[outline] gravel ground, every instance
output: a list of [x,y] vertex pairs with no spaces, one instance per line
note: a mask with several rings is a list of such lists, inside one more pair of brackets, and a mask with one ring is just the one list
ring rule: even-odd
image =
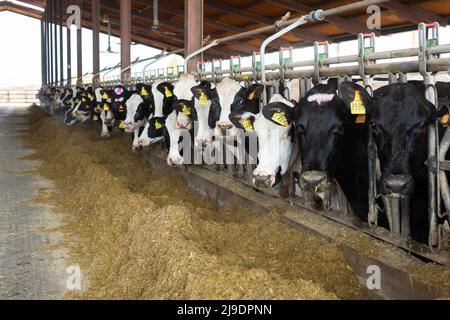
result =
[[0,271],[0,299],[59,299],[65,294],[65,280],[66,276],[64,262],[65,252],[60,248],[56,250],[50,250],[51,247],[56,245],[62,236],[57,232],[48,232],[59,225],[58,217],[51,212],[49,207],[34,204],[29,200],[37,196],[39,190],[52,189],[51,182],[32,174],[40,163],[36,161],[20,160],[34,151],[24,147],[21,137],[27,126],[27,115],[30,109],[0,107]]

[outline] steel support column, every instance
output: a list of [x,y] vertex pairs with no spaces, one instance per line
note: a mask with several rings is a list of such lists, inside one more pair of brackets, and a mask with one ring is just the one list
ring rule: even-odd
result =
[[53,41],[53,29],[52,25],[53,9],[53,0],[49,0],[48,2],[49,18],[49,22],[48,26],[49,30],[49,39],[50,63],[50,83],[53,84],[54,80],[54,72],[53,74],[54,66],[54,60]]
[[45,23],[44,16],[41,21],[41,82],[43,87],[46,83],[46,62],[45,43]]
[[[131,0],[121,0],[120,3],[121,4],[120,11],[120,24],[121,46],[121,65],[122,71],[130,66],[131,58],[131,4]],[[130,77],[131,73],[131,69],[121,72],[121,78],[123,83],[126,83]]]
[[[70,85],[72,84],[72,61],[71,36],[71,29],[69,26],[66,30],[66,41],[67,49],[66,47],[67,61],[67,84]],[[70,0],[66,0],[66,10],[71,4]]]
[[57,19],[58,13],[57,15],[59,3],[61,1],[55,0],[53,0],[53,18],[54,38],[54,73],[55,73],[54,77],[55,81],[55,85],[58,85],[59,81],[59,75],[58,71],[59,67],[58,64],[58,34],[57,29],[58,31],[57,24]]
[[[185,41],[185,57],[199,49],[202,48],[203,42],[203,15],[204,9],[203,0],[185,0],[185,17],[184,21],[185,27],[185,33],[184,37]],[[198,62],[203,60],[203,55],[201,54],[191,59],[188,64],[186,72],[191,72],[196,71]]]
[[63,36],[63,13],[65,9],[64,6],[64,1],[60,0],[62,1],[59,1],[58,20],[59,26],[59,48],[60,54],[59,52],[60,59],[60,63],[59,67],[60,75],[59,74],[60,85],[63,86],[64,84],[64,57]]
[[92,0],[92,20],[93,42],[93,72],[94,76],[92,82],[94,85],[98,83],[100,78],[98,74],[100,70],[100,57],[99,53],[100,49],[99,43],[100,21],[100,0]]
[[[77,85],[82,85],[83,81],[82,76],[83,78],[83,71],[82,50],[82,29],[80,26],[80,29],[77,29],[77,80]],[[80,8],[81,12],[82,12],[83,8],[82,7],[82,0],[78,0],[78,4]],[[82,13],[81,14],[81,20],[82,18]]]

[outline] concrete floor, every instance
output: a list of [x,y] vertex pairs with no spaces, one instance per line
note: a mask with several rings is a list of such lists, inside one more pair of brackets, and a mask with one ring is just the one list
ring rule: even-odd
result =
[[53,246],[61,240],[61,235],[56,232],[46,232],[45,228],[54,228],[59,224],[58,216],[51,212],[50,208],[26,202],[37,195],[39,188],[52,189],[52,183],[33,174],[33,170],[40,164],[33,161],[21,160],[21,158],[33,152],[23,146],[23,132],[26,127],[26,116],[28,112],[26,108],[0,107],[0,299],[61,299],[65,291],[66,280],[68,276],[65,271],[64,260],[66,255],[64,251],[50,249],[49,246]]

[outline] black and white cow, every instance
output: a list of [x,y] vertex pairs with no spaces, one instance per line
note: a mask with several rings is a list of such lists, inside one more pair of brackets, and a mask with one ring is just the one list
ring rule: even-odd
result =
[[127,113],[126,118],[124,122],[124,129],[126,133],[130,133],[134,134],[134,137],[132,146],[133,150],[139,148],[139,144],[138,142],[139,136],[146,124],[148,119],[153,112],[154,108],[154,101],[152,92],[151,85],[141,84],[136,84],[136,92],[132,93],[130,97],[126,102],[127,109]]
[[[296,166],[298,162],[298,149],[295,143],[295,136],[293,135],[294,105],[292,102],[288,101],[279,94],[272,95],[269,105],[263,107],[261,113],[256,110],[250,112],[241,107],[232,111],[230,117],[231,122],[238,128],[242,129],[248,132],[252,131],[256,133],[258,140],[258,165],[253,174],[253,182],[256,187],[268,188],[276,186],[278,183],[283,182],[281,193],[284,196],[293,195],[294,189],[288,190],[290,178],[291,180],[295,171],[301,171]],[[261,87],[255,87],[254,93],[262,93]],[[248,103],[257,97],[251,93]]]
[[230,120],[230,114],[235,110],[243,110],[255,114],[259,113],[261,101],[260,97],[264,87],[258,84],[254,84],[247,88],[243,87],[240,83],[230,78],[225,78],[218,84],[216,88],[220,106],[220,115],[215,127],[214,134],[215,137],[223,136],[225,133],[229,136],[236,136],[238,132],[237,129]]
[[[139,136],[138,143],[140,147],[146,147],[163,139],[165,135],[168,136],[166,121],[167,117],[173,113],[174,91],[174,86],[168,82],[158,81],[152,85],[151,92],[153,99],[154,109],[148,118],[148,120],[143,130]],[[141,113],[138,109],[137,115]]]

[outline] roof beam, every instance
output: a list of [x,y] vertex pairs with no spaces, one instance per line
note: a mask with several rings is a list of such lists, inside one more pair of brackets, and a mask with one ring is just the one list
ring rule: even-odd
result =
[[[219,10],[231,15],[242,17],[253,22],[264,25],[272,25],[276,22],[271,18],[259,15],[250,11],[245,8],[240,9],[219,1],[211,0],[204,0],[206,6]],[[303,31],[298,30],[294,30],[290,32],[297,37],[305,41],[326,40],[330,40],[329,37],[325,36],[321,34],[310,30],[306,33]]]
[[439,15],[416,6],[402,3],[398,1],[392,1],[381,4],[381,6],[394,11],[398,13],[404,18],[409,21],[414,23],[427,22],[439,22],[441,25],[446,26],[448,22],[445,18]]

